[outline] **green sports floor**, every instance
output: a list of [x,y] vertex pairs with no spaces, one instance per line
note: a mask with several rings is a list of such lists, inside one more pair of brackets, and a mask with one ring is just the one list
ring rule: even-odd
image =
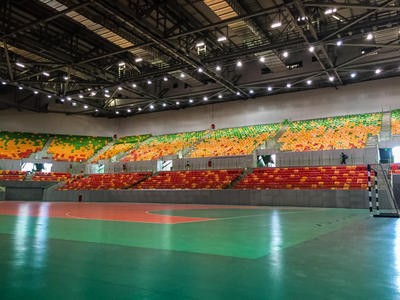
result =
[[371,218],[367,210],[313,208],[294,208],[192,205],[102,203],[70,203],[18,202],[0,201],[0,299],[262,299],[400,299],[400,219]]

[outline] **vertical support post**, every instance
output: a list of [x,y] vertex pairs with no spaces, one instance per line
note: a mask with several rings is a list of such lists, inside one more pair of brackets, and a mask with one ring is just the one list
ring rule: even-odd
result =
[[369,204],[369,210],[372,214],[373,209],[372,206],[372,199],[371,182],[371,167],[368,163],[367,167],[368,177],[368,188]]
[[375,192],[375,196],[376,206],[377,214],[379,214],[379,207],[378,190],[378,184],[377,171],[374,171],[375,178],[374,180]]

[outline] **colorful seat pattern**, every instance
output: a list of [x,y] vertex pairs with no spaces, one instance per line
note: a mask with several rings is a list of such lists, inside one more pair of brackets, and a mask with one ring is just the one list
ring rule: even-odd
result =
[[381,127],[382,114],[377,113],[375,114],[369,114],[346,116],[322,119],[290,122],[287,129],[278,140],[279,143],[282,143],[281,148],[282,151],[314,151],[321,150],[344,149],[361,148],[365,147],[368,136],[373,135],[378,135]]
[[98,174],[91,174],[87,177],[83,177],[77,178],[68,182],[63,186],[58,189],[61,190],[108,190],[125,189],[133,185],[151,175],[151,172],[140,172],[136,173],[120,173]]
[[274,138],[281,125],[279,124],[270,124],[268,125],[258,125],[243,127],[222,129],[216,130],[210,133],[210,136],[207,137],[197,145],[191,155],[192,158],[205,157],[225,156],[246,155],[250,154],[265,141]]
[[123,162],[136,161],[154,160],[158,159],[162,157],[177,154],[181,150],[192,145],[204,137],[207,131],[199,131],[197,132],[192,132],[180,133],[157,136],[152,137],[143,142],[138,145],[136,149],[132,150],[131,153],[122,160]]
[[350,189],[363,190],[367,189],[368,181],[366,166],[325,166],[323,167],[302,167],[280,168],[262,168],[256,169],[245,177],[235,185],[234,189],[309,189],[349,190]]
[[66,181],[71,178],[71,174],[70,173],[60,172],[47,172],[49,173],[41,172],[36,172],[32,178],[33,181],[53,181],[55,182]]
[[111,138],[103,137],[82,136],[62,135],[56,135],[53,139],[49,147],[48,152],[53,155],[53,159],[59,161],[69,161],[74,162],[85,161],[91,157],[99,150],[108,144],[111,140]]
[[96,162],[100,160],[106,160],[111,158],[120,153],[124,153],[133,148],[136,144],[141,142],[149,138],[152,135],[147,135],[131,136],[123,137],[114,142],[114,146],[113,144],[108,150],[101,154],[96,157],[92,162]]
[[242,173],[242,170],[196,170],[194,171],[171,171],[161,172],[157,175],[153,176],[133,187],[135,189],[221,189],[225,188]]
[[40,151],[44,146],[50,135],[44,134],[23,133],[19,132],[10,132],[2,131],[0,134],[0,159],[8,159],[17,160],[29,157],[32,153]]
[[11,170],[0,170],[0,181],[23,181],[25,178],[26,174],[27,173],[23,171]]
[[393,135],[400,135],[400,110],[395,110],[391,112],[391,130]]

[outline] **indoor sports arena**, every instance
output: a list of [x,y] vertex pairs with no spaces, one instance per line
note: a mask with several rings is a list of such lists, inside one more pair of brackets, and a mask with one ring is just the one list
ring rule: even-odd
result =
[[361,1],[357,0],[167,0],[0,0],[0,299],[75,299],[172,299],[176,300],[249,299],[271,300],[314,299],[400,299],[400,2],[396,0]]

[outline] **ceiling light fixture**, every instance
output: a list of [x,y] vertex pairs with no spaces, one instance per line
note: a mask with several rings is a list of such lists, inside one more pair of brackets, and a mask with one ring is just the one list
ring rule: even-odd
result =
[[372,40],[373,38],[373,34],[372,33],[368,33],[366,37],[366,40]]
[[334,76],[329,76],[329,81],[332,82],[335,80]]
[[216,71],[221,71],[221,66],[217,65],[216,67]]
[[260,62],[264,63],[265,61],[265,57],[264,56],[260,56],[259,59]]
[[137,86],[134,82],[132,85],[133,88],[136,88]]
[[16,64],[18,67],[25,68],[25,65],[23,64],[24,63],[16,62]]
[[136,63],[144,61],[143,60],[143,59],[139,57],[140,58],[136,58],[135,61]]
[[189,99],[189,103],[193,103],[193,99]]
[[168,77],[164,76],[166,77],[163,77],[163,79],[165,82],[168,81]]
[[239,61],[241,60],[237,61],[236,66],[238,67],[242,67],[242,65],[243,65],[241,61]]
[[288,51],[284,51],[282,54],[284,58],[287,58],[289,55]]
[[292,84],[291,83],[287,83],[286,86],[287,88],[291,88],[292,86]]
[[326,15],[332,14],[336,12],[338,10],[335,8],[328,8],[330,9],[326,9],[324,13]]
[[338,40],[336,43],[337,46],[339,47],[343,45],[343,41],[342,40]]
[[226,36],[221,36],[216,40],[219,42],[223,42],[227,40]]
[[222,99],[223,95],[222,97],[222,94],[219,94],[218,97],[220,99]]
[[44,71],[45,72],[42,72],[43,75],[47,77],[51,76],[50,75],[49,73]]
[[205,43],[202,41],[200,41],[196,43],[196,47],[201,47],[205,46]]
[[382,69],[378,68],[375,70],[375,74],[380,74],[382,71]]
[[278,28],[283,24],[279,21],[275,21],[277,22],[272,23],[270,27],[273,29],[276,28]]
[[350,75],[351,78],[355,78],[357,75],[358,74],[354,72],[353,71]]
[[208,97],[206,96],[204,96],[203,99],[204,101],[208,101]]
[[35,90],[34,93],[36,96],[39,92]]
[[310,51],[308,52],[314,52],[315,48],[314,46],[310,46],[308,50]]
[[307,85],[312,85],[312,79],[311,81],[310,79],[306,81]]
[[154,109],[154,105],[152,103],[150,106],[150,109]]
[[266,89],[270,92],[271,92],[273,88],[270,86]]

